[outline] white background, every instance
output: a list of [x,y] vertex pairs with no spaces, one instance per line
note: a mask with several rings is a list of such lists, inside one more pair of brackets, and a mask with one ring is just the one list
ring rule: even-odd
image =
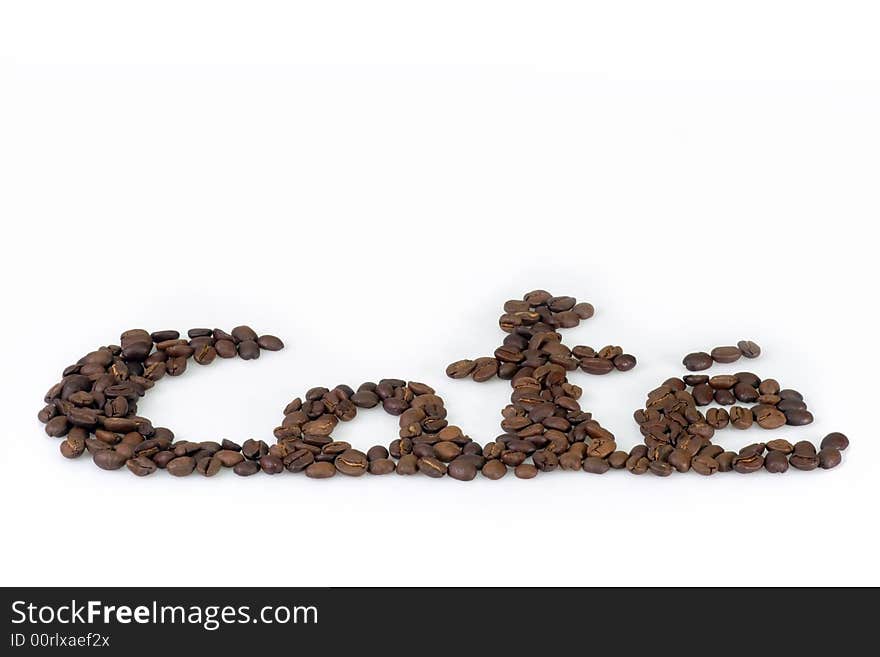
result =
[[[3,584],[510,585],[571,584],[880,584],[876,406],[880,105],[878,15],[870,2],[688,2],[196,3],[5,3],[0,11],[0,212],[3,226],[2,437],[0,580]],[[393,476],[319,482],[289,475],[174,479],[163,472],[145,479],[63,459],[36,419],[43,395],[67,364],[130,327],[156,329],[248,324],[283,337],[289,348],[254,362],[222,361],[157,386],[140,410],[187,440],[271,438],[286,402],[310,387],[396,376],[429,382],[446,398],[451,418],[481,443],[495,436],[509,386],[448,380],[442,371],[451,360],[490,353],[503,337],[496,324],[502,302],[538,286],[596,304],[596,317],[567,334],[567,344],[620,344],[640,358],[633,373],[572,379],[585,388],[583,403],[629,448],[641,439],[630,415],[654,385],[681,371],[682,354],[749,337],[767,354],[746,366],[802,391],[818,420],[810,427],[775,431],[772,437],[818,440],[832,429],[846,432],[853,441],[841,467],[830,472],[673,477],[555,473],[528,480],[455,482]],[[397,421],[377,410],[365,413],[335,435],[363,448],[393,439]],[[719,442],[735,449],[769,434],[727,430]]]

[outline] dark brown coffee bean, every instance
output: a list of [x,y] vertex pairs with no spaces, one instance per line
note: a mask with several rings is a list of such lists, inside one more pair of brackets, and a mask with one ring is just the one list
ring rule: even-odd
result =
[[242,454],[248,459],[256,460],[268,454],[268,446],[263,440],[246,439],[242,445]]
[[813,422],[813,416],[811,412],[807,410],[794,409],[796,410],[790,410],[784,413],[784,417],[786,418],[786,424],[793,426],[804,426]]
[[723,389],[727,390],[732,389],[738,382],[736,375],[717,375],[711,377],[708,382],[711,388],[718,390]]
[[709,376],[705,375],[692,375],[694,374],[682,377],[682,381],[688,386],[694,387],[701,384],[706,384],[709,380]]
[[754,414],[755,420],[760,427],[766,429],[776,429],[786,424],[786,416],[775,407],[764,405],[760,405],[752,409]]
[[710,476],[716,473],[719,469],[719,465],[716,459],[706,454],[701,453],[692,459],[691,464],[692,469],[699,474],[705,476]]
[[673,467],[669,463],[662,461],[651,461],[648,468],[654,475],[664,477],[669,476],[673,471]]
[[733,463],[738,454],[730,451],[725,451],[714,458],[718,464],[718,468],[719,472],[728,472],[733,470]]
[[129,470],[130,471],[137,476],[146,476],[151,474],[156,471],[157,466],[150,458],[140,456],[130,459],[126,461],[126,465]]
[[746,454],[739,453],[733,460],[733,469],[737,472],[743,474],[748,474],[760,470],[764,465],[764,457],[759,453],[750,452]]
[[698,406],[704,406],[710,404],[714,399],[714,390],[707,384],[701,384],[694,387],[692,393],[693,399]]
[[498,361],[494,358],[480,358],[475,360],[475,366],[473,372],[472,377],[475,382],[485,382],[495,377],[498,372]]
[[260,466],[257,461],[245,460],[236,464],[233,468],[234,473],[239,476],[249,476],[258,473],[260,470]]
[[748,383],[740,382],[734,386],[733,393],[737,400],[743,403],[753,403],[757,401],[759,397],[758,391]]
[[622,469],[625,467],[628,456],[627,452],[623,451],[615,451],[608,457],[608,461],[609,465],[612,469]]
[[713,363],[713,359],[711,355],[705,352],[694,352],[685,356],[682,362],[686,369],[690,371],[699,371],[709,369]]
[[779,382],[771,378],[769,379],[762,380],[758,387],[759,393],[762,395],[777,395],[780,391],[780,387]]
[[688,471],[691,467],[692,455],[687,451],[680,448],[675,448],[666,458],[667,463],[678,471],[683,473]]
[[232,329],[231,336],[237,344],[245,341],[256,341],[258,337],[256,332],[248,326],[242,325],[243,326],[238,326]]
[[422,473],[430,477],[435,478],[443,477],[447,472],[447,466],[436,458],[429,456],[427,457],[419,458],[417,464],[418,470]]
[[332,461],[320,461],[318,462],[314,462],[305,469],[305,475],[310,478],[317,479],[324,479],[332,477],[336,474],[337,469]]
[[580,366],[583,371],[589,374],[596,375],[602,375],[607,374],[614,370],[614,363],[609,359],[597,357],[585,358],[580,360]]
[[258,337],[256,341],[259,347],[262,349],[270,351],[279,351],[284,348],[284,344],[278,337],[271,335],[263,335]]
[[341,473],[350,476],[360,476],[366,473],[369,461],[366,454],[356,449],[349,449],[338,455],[334,462],[337,470]]
[[62,437],[66,435],[70,428],[70,424],[65,416],[57,416],[50,419],[45,426],[45,432],[52,437]]
[[534,453],[532,459],[535,466],[542,472],[549,472],[558,468],[559,464],[559,457],[554,452],[544,449],[543,449]]
[[80,456],[84,453],[86,446],[85,440],[84,438],[71,435],[68,435],[65,440],[60,443],[60,451],[65,458],[76,458]]
[[609,470],[611,466],[606,459],[593,456],[588,456],[583,462],[582,468],[585,472],[593,474],[603,474]]
[[433,445],[433,456],[443,462],[448,463],[452,461],[461,454],[461,448],[453,442],[447,441],[443,441]]
[[127,458],[124,454],[112,449],[98,450],[93,455],[93,462],[99,467],[106,470],[117,470],[125,465]]
[[757,358],[761,353],[761,349],[759,345],[752,341],[746,340],[741,340],[737,343],[737,347],[742,355],[747,358]]
[[729,412],[730,422],[733,427],[737,429],[744,430],[750,428],[754,421],[754,416],[752,410],[748,408],[737,406],[733,406]]
[[501,478],[507,474],[508,468],[504,463],[497,459],[493,459],[486,462],[481,471],[482,475],[491,480],[496,480]]
[[238,343],[237,349],[239,356],[244,360],[252,360],[260,357],[260,349],[255,340],[244,340]]
[[395,471],[395,465],[394,461],[388,458],[379,458],[369,462],[368,472],[373,475],[382,475],[389,474]]
[[793,446],[788,440],[782,439],[776,439],[768,442],[766,445],[767,450],[780,452],[785,455],[790,454],[793,450]]
[[845,435],[839,432],[833,432],[826,435],[821,442],[820,447],[821,449],[832,448],[842,451],[846,449],[849,445],[849,440]]
[[637,362],[636,358],[630,354],[622,354],[613,358],[613,363],[616,369],[623,372],[632,370],[636,366]]
[[803,401],[791,399],[783,399],[776,404],[777,409],[785,413],[795,410],[807,410],[807,405]]
[[466,456],[460,456],[452,461],[447,467],[447,473],[451,478],[462,481],[470,481],[476,477],[478,469],[476,463],[473,459]]
[[714,401],[719,404],[727,406],[735,404],[737,400],[735,396],[731,390],[720,389],[722,390],[715,390],[714,395]]
[[710,408],[706,413],[706,422],[715,429],[718,430],[725,428],[729,423],[729,414],[727,410],[723,408]]
[[168,463],[176,457],[173,452],[169,450],[165,450],[158,452],[151,457],[149,457],[157,466],[162,469],[166,468]]
[[206,477],[211,477],[217,474],[222,469],[222,463],[220,459],[214,456],[210,456],[206,455],[198,459],[196,463],[196,471]]
[[223,449],[216,452],[215,456],[224,467],[232,467],[243,460],[244,460],[244,456],[240,452],[227,449]]
[[281,473],[284,469],[284,465],[282,459],[275,455],[271,454],[267,454],[259,458],[260,467],[264,473],[271,475]]
[[841,463],[841,454],[838,449],[831,447],[824,447],[817,454],[819,465],[822,469],[830,469],[835,467]]
[[732,363],[738,360],[743,354],[737,346],[720,346],[713,349],[710,354],[714,362],[726,364]]
[[536,477],[539,471],[533,464],[527,463],[521,463],[514,468],[514,473],[517,478],[522,479],[531,479]]
[[169,473],[175,476],[186,476],[192,473],[196,466],[195,459],[189,456],[180,456],[172,460],[167,464],[166,469]]
[[778,450],[771,450],[766,456],[764,460],[764,466],[767,471],[773,473],[785,473],[789,468],[789,463],[785,452]]
[[235,343],[230,340],[217,340],[214,345],[214,349],[219,357],[226,359],[235,357],[236,353],[237,353]]
[[207,365],[213,362],[217,356],[217,352],[215,347],[211,345],[203,345],[194,354],[193,358],[195,362],[201,365]]

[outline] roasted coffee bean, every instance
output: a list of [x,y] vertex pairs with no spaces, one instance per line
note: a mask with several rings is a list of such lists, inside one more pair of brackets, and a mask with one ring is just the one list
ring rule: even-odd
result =
[[669,476],[673,471],[673,467],[669,463],[662,461],[651,461],[648,468],[654,475],[662,477]]
[[691,468],[700,475],[709,476],[714,474],[720,469],[718,461],[710,455],[700,453],[691,462]]
[[761,428],[768,429],[776,429],[786,424],[786,416],[774,407],[766,405],[760,405],[752,409],[756,422]]
[[714,458],[718,464],[718,472],[728,472],[733,470],[733,463],[737,455],[733,452],[729,451],[725,451]]
[[713,349],[710,354],[714,362],[726,364],[732,363],[738,360],[743,354],[737,346],[720,346]]
[[616,369],[623,372],[630,371],[637,365],[637,361],[634,355],[624,353],[614,358],[613,363]]
[[433,445],[433,456],[443,462],[448,463],[452,461],[461,454],[461,448],[453,442],[443,441]]
[[753,403],[757,401],[759,397],[758,391],[748,383],[740,381],[733,387],[733,393],[737,400],[743,403]]
[[447,467],[447,473],[451,478],[462,481],[469,481],[475,478],[478,470],[476,463],[473,459],[465,455],[455,458]]
[[788,440],[782,439],[776,439],[768,442],[766,445],[767,450],[779,452],[785,455],[790,454],[793,450],[793,445]]
[[349,449],[338,455],[334,462],[337,470],[341,473],[350,476],[360,476],[366,473],[369,461],[366,454],[356,449]]
[[220,459],[214,456],[210,456],[206,455],[198,459],[196,463],[196,471],[204,476],[209,477],[216,475],[221,469],[223,464]]
[[718,430],[725,428],[729,423],[730,419],[728,411],[723,408],[711,408],[706,413],[706,422],[715,429]]
[[218,356],[225,359],[232,358],[237,354],[236,344],[231,340],[217,340],[213,346]]
[[785,413],[795,410],[806,410],[807,408],[806,404],[802,401],[793,399],[781,399],[776,405],[777,409]]
[[429,457],[418,458],[417,466],[419,471],[420,472],[430,477],[436,478],[443,477],[447,472],[447,467],[444,463],[433,457]]
[[80,456],[84,453],[86,447],[86,443],[84,438],[69,434],[60,445],[60,450],[63,456],[67,458],[76,458]]
[[714,399],[714,390],[707,384],[701,384],[694,387],[692,393],[693,399],[698,406],[704,406],[710,404]]
[[628,456],[627,452],[621,451],[615,451],[608,457],[608,461],[609,465],[612,469],[622,469],[625,467]]
[[155,472],[157,468],[156,464],[151,459],[141,456],[132,458],[126,461],[126,466],[131,472],[137,476],[146,476]]
[[525,463],[521,463],[514,468],[514,473],[517,478],[522,479],[531,479],[536,477],[539,471],[533,464]]
[[693,352],[684,357],[683,364],[688,371],[699,371],[709,369],[713,363],[713,359],[711,355],[705,352]]
[[780,391],[780,387],[779,383],[774,379],[770,378],[762,380],[758,387],[759,393],[762,395],[777,395]]
[[337,470],[333,462],[327,461],[319,461],[311,464],[305,470],[305,475],[310,478],[317,479],[324,479],[332,477],[336,474]]
[[818,464],[823,469],[830,469],[835,467],[840,464],[841,460],[842,460],[840,451],[838,449],[831,447],[823,447],[818,453]]
[[849,445],[849,440],[845,435],[839,432],[833,432],[826,435],[821,442],[820,447],[821,449],[832,448],[842,451],[846,449]]
[[124,466],[127,460],[125,455],[112,449],[106,449],[95,452],[93,456],[94,463],[100,468],[107,470],[116,470]]
[[395,471],[395,462],[389,458],[380,458],[369,461],[368,471],[370,474],[379,475],[389,474]]
[[807,471],[815,469],[819,464],[819,460],[817,456],[815,446],[808,441],[799,441],[793,446],[793,450],[789,460],[791,466],[797,469]]
[[602,375],[610,373],[614,369],[614,363],[610,360],[605,358],[595,357],[593,358],[585,358],[580,360],[580,366],[583,371],[589,374],[596,375]]
[[281,473],[284,469],[284,465],[282,459],[272,454],[267,454],[259,458],[260,467],[264,473],[271,475]]
[[742,355],[747,358],[757,358],[761,353],[761,349],[759,345],[752,341],[745,340],[741,340],[737,343],[737,347]]
[[764,460],[764,466],[767,471],[773,473],[785,473],[789,468],[789,463],[785,452],[776,450],[769,451]]
[[751,409],[738,406],[734,406],[730,409],[729,414],[730,422],[732,426],[738,429],[743,430],[750,428],[754,421],[754,415]]
[[192,473],[196,466],[194,458],[187,456],[182,456],[172,459],[166,466],[166,470],[171,474],[175,476],[185,476]]
[[234,465],[233,471],[236,475],[243,476],[249,476],[258,473],[260,470],[260,464],[256,461],[248,460],[244,460]]
[[255,340],[244,340],[237,344],[237,350],[240,357],[244,360],[252,360],[260,357],[260,348]]
[[582,468],[586,472],[593,474],[603,474],[608,471],[611,467],[608,460],[594,456],[588,456],[583,462]]
[[684,449],[676,448],[666,457],[666,462],[678,471],[683,473],[688,471],[691,467],[692,455]]
[[243,460],[244,460],[244,456],[238,451],[223,449],[216,452],[215,456],[224,467],[232,467]]
[[263,335],[258,337],[256,341],[259,347],[262,349],[270,351],[278,351],[284,348],[284,344],[278,337],[271,335]]
[[732,389],[738,382],[736,375],[717,375],[711,377],[708,382],[711,388],[718,390],[723,389],[727,390]]
[[496,480],[501,478],[507,474],[508,467],[499,460],[494,459],[487,461],[481,470],[482,475],[491,480]]
[[813,422],[813,415],[809,410],[796,409],[785,411],[784,416],[786,420],[786,424],[793,426],[804,426]]
[[473,380],[477,382],[485,382],[495,377],[498,372],[498,361],[493,358],[480,358],[475,361],[475,365],[472,376]]
[[241,444],[241,452],[247,459],[257,460],[269,453],[269,446],[261,440],[254,440],[253,438],[249,438]]

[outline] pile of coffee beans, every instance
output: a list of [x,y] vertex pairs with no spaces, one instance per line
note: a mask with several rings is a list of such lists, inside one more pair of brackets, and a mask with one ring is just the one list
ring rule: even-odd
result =
[[588,346],[569,347],[563,344],[559,329],[574,327],[594,314],[594,307],[569,296],[555,296],[544,290],[535,290],[524,295],[522,300],[508,300],[499,321],[500,328],[509,334],[491,356],[456,361],[448,366],[446,372],[449,377],[458,379],[470,376],[474,381],[483,382],[496,376],[509,381],[513,390],[510,404],[503,409],[501,427],[504,433],[483,448],[484,463],[481,474],[491,479],[499,479],[512,467],[516,477],[527,479],[558,469],[583,471],[600,475],[611,468],[622,468],[628,454],[617,450],[614,435],[580,407],[581,388],[568,380],[567,373],[579,369],[590,374],[603,375],[615,370],[628,371],[635,367],[637,359],[613,344],[596,350]]
[[[397,474],[412,475],[419,473],[436,478],[446,476],[465,481],[473,479],[486,461],[483,448],[457,426],[448,424],[444,402],[434,389],[426,384],[390,378],[361,384],[356,391],[346,385],[339,385],[331,389],[319,387],[308,390],[303,398],[295,398],[285,409],[281,425],[275,429],[276,444],[265,448],[266,455],[258,461],[264,472],[274,473],[286,470],[292,473],[302,472],[310,478],[329,478],[338,473],[349,476]],[[331,434],[339,422],[348,422],[356,417],[358,409],[379,407],[399,419],[399,435],[388,446],[376,445],[365,452],[355,449],[347,442],[333,440]]]
[[[283,349],[282,340],[241,325],[228,333],[220,329],[191,329],[183,339],[177,331],[124,331],[118,345],[100,346],[63,371],[62,379],[47,392],[39,418],[49,436],[63,438],[59,451],[69,459],[88,452],[97,466],[110,471],[125,467],[139,477],[164,469],[174,476],[201,475],[210,477],[229,467],[238,475],[300,473],[312,479],[397,473],[469,481],[480,475],[494,481],[513,471],[515,476],[526,480],[557,469],[602,474],[612,469],[663,476],[691,470],[703,475],[732,471],[745,474],[763,469],[771,473],[837,467],[849,442],[843,433],[829,433],[817,448],[808,441],[790,442],[782,438],[751,444],[735,453],[713,443],[715,432],[730,426],[741,430],[755,426],[769,430],[814,422],[801,393],[747,371],[716,375],[692,374],[668,379],[649,393],[644,407],[633,413],[644,440],[628,452],[618,449],[614,435],[579,405],[583,390],[567,378],[576,370],[596,375],[633,370],[637,359],[613,344],[600,348],[564,345],[560,332],[594,316],[593,305],[536,289],[505,304],[498,325],[508,334],[493,355],[455,361],[446,368],[448,377],[484,382],[496,377],[511,382],[510,403],[502,410],[501,435],[482,445],[448,422],[444,400],[427,384],[393,378],[363,383],[355,390],[346,385],[313,388],[287,405],[273,445],[252,437],[242,443],[176,440],[171,429],[156,426],[137,412],[138,400],[163,377],[183,375],[190,361],[206,366],[218,358],[258,359],[262,351]],[[339,423],[354,420],[359,409],[379,407],[399,419],[399,435],[386,446],[376,445],[364,452],[331,436]],[[691,373],[761,355],[760,346],[744,339],[736,344],[688,354],[682,362]]]
[[[773,473],[786,472],[790,466],[800,470],[829,469],[840,464],[842,451],[848,446],[848,439],[841,433],[832,433],[824,438],[818,451],[810,441],[790,442],[784,439],[753,443],[736,452],[728,451],[712,442],[715,432],[729,426],[742,430],[755,426],[771,431],[786,426],[805,426],[814,421],[800,392],[783,387],[773,378],[762,379],[752,372],[710,376],[693,374],[668,379],[648,394],[645,407],[635,411],[634,416],[645,441],[630,451],[624,468],[635,474],[642,474],[648,471],[660,476],[691,470],[703,475],[732,471],[746,474],[763,469]],[[753,358],[760,354],[760,347],[752,341],[740,341],[736,347],[717,347],[709,354],[702,352],[688,354],[682,362],[689,371],[706,370],[713,362],[732,363],[742,356]],[[699,409],[714,402],[721,407],[711,407],[704,413]]]
[[215,475],[221,465],[231,464],[242,449],[233,443],[175,441],[172,430],[162,427],[154,427],[151,421],[137,413],[138,400],[165,376],[174,377],[184,373],[190,361],[206,366],[218,358],[241,358],[247,360],[259,358],[262,350],[277,351],[284,347],[282,340],[270,335],[259,335],[248,326],[238,326],[229,333],[219,329],[195,328],[189,330],[185,339],[175,329],[149,333],[141,328],[122,332],[120,344],[101,347],[87,354],[63,371],[61,380],[50,388],[44,399],[45,405],[37,415],[49,436],[63,438],[59,449],[66,458],[76,458],[88,451],[97,467],[114,471],[125,466],[134,474],[144,476],[162,468],[174,475],[182,476],[196,471],[207,476]]

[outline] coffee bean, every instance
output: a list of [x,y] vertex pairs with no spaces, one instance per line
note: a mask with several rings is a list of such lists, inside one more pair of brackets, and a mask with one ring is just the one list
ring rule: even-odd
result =
[[758,387],[759,393],[762,395],[777,395],[780,391],[780,387],[779,382],[771,378],[762,380]]
[[128,459],[125,455],[112,449],[107,449],[94,452],[93,459],[94,463],[100,468],[107,470],[117,470],[124,466]]
[[688,371],[699,371],[709,369],[713,363],[713,359],[710,354],[703,352],[693,352],[684,357],[683,364]]
[[793,446],[788,440],[782,439],[770,440],[766,445],[766,448],[770,451],[776,451],[785,455],[790,454],[793,450]]
[[447,467],[447,473],[451,478],[462,481],[469,481],[475,478],[478,470],[475,461],[465,455],[455,458]]
[[173,459],[167,464],[166,469],[169,473],[175,476],[185,476],[192,473],[196,466],[194,458],[187,456],[181,456]]
[[341,473],[350,476],[360,476],[366,473],[369,461],[366,454],[356,449],[348,449],[335,458],[334,464],[337,470]]
[[603,474],[608,471],[611,467],[608,460],[594,456],[588,456],[583,462],[583,471],[593,474]]
[[380,458],[369,461],[368,471],[370,474],[379,475],[389,474],[395,471],[395,462],[389,458]]
[[713,360],[718,363],[728,364],[737,361],[743,354],[737,346],[720,346],[713,349],[710,354]]
[[832,448],[842,451],[846,449],[849,445],[849,440],[844,434],[837,432],[833,432],[826,435],[821,442],[820,447],[821,449]]
[[728,472],[733,470],[733,463],[737,455],[734,452],[726,451],[715,457],[715,459],[718,464],[718,472]]
[[589,374],[596,375],[602,375],[610,373],[614,368],[614,363],[610,360],[605,358],[595,357],[593,358],[585,358],[580,360],[580,366],[583,371]]
[[777,409],[771,406],[761,405],[753,409],[755,420],[760,427],[764,429],[776,429],[786,424],[786,416]]
[[278,337],[271,335],[263,335],[258,337],[256,341],[259,347],[262,349],[270,351],[278,351],[284,348],[284,344]]
[[396,470],[397,474],[406,475],[415,475],[418,471],[418,457],[411,453],[409,453],[401,456],[397,464],[397,468]]
[[711,456],[702,453],[694,457],[691,463],[691,468],[700,475],[707,476],[713,475],[720,469],[718,461]]
[[447,472],[447,467],[444,463],[433,457],[429,456],[427,457],[419,458],[417,464],[419,472],[423,473],[430,477],[436,478],[443,477]]
[[258,473],[260,470],[260,466],[257,461],[245,460],[238,463],[233,467],[233,471],[236,475],[243,476],[249,476]]
[[680,448],[676,448],[670,453],[666,459],[667,463],[678,471],[683,473],[688,471],[691,468],[692,456],[688,451]]
[[786,420],[786,424],[793,426],[803,426],[813,422],[813,416],[811,412],[807,410],[795,409],[784,412],[784,416]]
[[767,471],[773,473],[783,473],[787,471],[789,467],[788,459],[784,451],[776,450],[771,450],[766,456],[764,460],[764,466]]
[[664,477],[668,476],[673,472],[673,467],[669,463],[662,461],[651,461],[648,468],[651,472],[657,476]]
[[214,456],[207,456],[207,455],[198,459],[196,463],[196,470],[204,476],[209,477],[216,475],[220,470],[223,464],[220,459]]
[[481,471],[482,475],[492,480],[496,480],[501,478],[507,474],[508,468],[500,460],[494,459],[486,462]]
[[841,454],[838,449],[831,447],[824,447],[817,454],[819,466],[824,469],[830,469],[835,467],[841,463]]
[[761,353],[761,347],[754,342],[746,340],[741,340],[737,343],[737,347],[743,356],[750,359],[758,357]]
[[637,363],[635,356],[628,354],[622,354],[613,358],[613,363],[616,369],[623,372],[629,371],[633,369]]
[[84,438],[68,435],[65,440],[60,443],[60,450],[63,456],[67,458],[76,458],[80,456],[84,453],[86,445]]
[[252,360],[260,357],[260,349],[256,341],[252,340],[244,340],[239,342],[237,348],[239,356],[244,360]]
[[320,461],[318,462],[314,462],[305,469],[305,473],[307,477],[315,479],[324,479],[332,477],[336,474],[337,470],[333,462],[327,461]]
[[262,470],[267,474],[271,475],[281,473],[284,469],[284,465],[282,459],[277,456],[271,454],[267,454],[259,458],[259,463]]
[[750,428],[754,421],[754,415],[751,409],[734,405],[729,412],[730,424],[737,429],[744,430]]
[[531,479],[536,477],[539,471],[533,464],[525,463],[521,463],[514,468],[514,473],[517,478],[522,479]]
[[146,457],[138,457],[132,458],[126,461],[126,465],[129,470],[137,476],[146,476],[151,474],[156,471],[157,467],[153,461]]

